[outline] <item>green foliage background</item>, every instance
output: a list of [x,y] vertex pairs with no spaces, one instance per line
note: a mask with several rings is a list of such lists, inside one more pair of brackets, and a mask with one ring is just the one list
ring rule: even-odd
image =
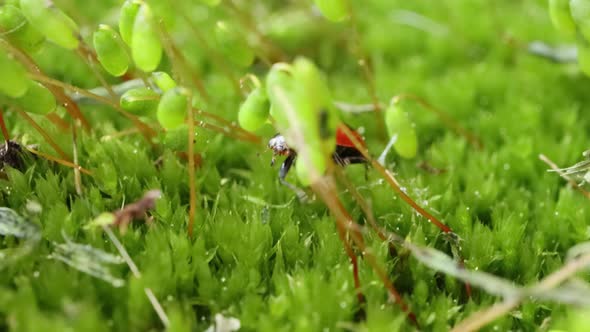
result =
[[[204,330],[217,312],[240,319],[243,331],[329,331],[349,329],[361,331],[413,330],[400,308],[388,302],[386,291],[370,267],[361,261],[361,280],[367,300],[366,320],[355,321],[357,306],[350,264],[336,233],[335,224],[322,203],[302,204],[276,178],[277,169],[268,165],[272,154],[258,146],[199,129],[195,144],[204,161],[197,172],[198,208],[194,241],[187,238],[188,182],[186,163],[171,150],[175,142],[165,142],[153,150],[138,134],[108,139],[103,138],[131,126],[106,106],[84,105],[94,131],[79,137],[79,164],[95,172],[93,177],[83,176],[84,196],[75,195],[72,170],[41,160],[31,161],[23,172],[8,168],[0,184],[0,205],[11,207],[41,227],[43,240],[34,252],[0,272],[0,330],[29,331],[142,331],[163,329],[142,288],[152,288],[172,320],[170,331]],[[417,158],[408,161],[392,155],[387,161],[411,196],[447,223],[460,237],[467,268],[489,272],[521,284],[530,284],[562,266],[566,249],[589,238],[588,223],[590,211],[586,198],[569,188],[536,157],[543,152],[561,166],[577,162],[588,145],[590,82],[574,65],[556,65],[527,54],[521,46],[532,40],[564,42],[550,24],[544,0],[513,1],[427,1],[367,0],[354,4],[363,46],[374,67],[377,94],[384,102],[397,93],[412,92],[444,110],[481,137],[485,149],[477,151],[419,107],[412,108],[420,145]],[[245,1],[260,29],[291,56],[307,55],[325,72],[335,99],[362,104],[370,101],[350,40],[351,29],[344,23],[333,24],[314,14],[310,2]],[[115,253],[115,249],[100,231],[82,227],[103,211],[113,211],[157,187],[165,193],[153,212],[155,222],[150,226],[138,223],[120,238],[144,275],[137,281],[123,265],[114,272],[127,281],[120,289],[48,258],[55,245],[67,237]],[[444,331],[470,314],[499,300],[478,290],[467,301],[463,283],[430,270],[401,251],[393,258],[375,236],[368,241],[415,313],[424,331]],[[235,17],[223,6],[213,9],[184,0],[173,6],[167,1],[149,1],[165,20],[192,67],[204,81],[212,100],[202,103],[204,109],[234,121],[242,97],[236,94],[226,76],[212,63],[179,12],[184,11],[208,39],[215,19]],[[413,242],[451,252],[439,231],[398,199],[377,173],[370,169],[366,180],[362,166],[352,166],[345,171],[369,200],[380,223]],[[487,329],[532,331],[549,327],[566,327],[574,309],[550,303],[526,302],[516,311],[494,322]],[[48,75],[84,88],[100,86],[96,78],[76,54],[49,44],[33,57]],[[54,2],[82,26],[85,38],[102,22],[116,26],[119,1],[59,1]],[[23,143],[37,143],[42,151],[53,152],[44,140],[11,110],[4,112],[11,131]],[[364,127],[370,151],[377,156],[384,144],[376,138],[373,114],[362,114],[345,119],[354,127]],[[432,32],[399,23],[402,11],[413,11],[438,23]],[[43,117],[35,117],[67,152],[72,150],[71,139]],[[433,175],[416,166],[420,160],[447,171]],[[361,223],[361,211],[343,191],[342,197]],[[1,248],[14,247],[17,241],[6,237],[0,240]],[[267,68],[259,62],[248,71],[263,75]],[[269,138],[275,132],[268,126],[260,135]],[[29,209],[33,201],[43,208],[37,213]],[[246,72],[232,66],[230,70],[239,76]],[[168,71],[170,62],[160,66]]]

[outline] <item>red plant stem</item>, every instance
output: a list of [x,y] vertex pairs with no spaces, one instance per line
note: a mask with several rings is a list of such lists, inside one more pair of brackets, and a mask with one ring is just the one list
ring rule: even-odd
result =
[[0,127],[5,140],[7,143],[10,139],[10,136],[4,120],[3,113],[3,112],[0,108]]
[[69,84],[45,76],[33,75],[30,76],[36,80],[48,85],[54,85],[80,94],[112,107],[119,113],[131,120],[149,143],[153,146],[151,139],[153,137],[157,134],[156,131],[140,120],[134,115],[127,112],[121,108],[117,102]]
[[323,178],[311,185],[314,191],[319,194],[334,216],[336,220],[338,229],[351,230],[351,237],[353,241],[364,253],[364,257],[383,283],[388,291],[390,295],[405,313],[413,324],[418,325],[415,314],[410,309],[392,283],[384,270],[379,265],[375,257],[365,246],[361,231],[353,221],[349,213],[348,213],[335,193],[335,187]]
[[190,103],[191,98],[192,100],[192,92],[187,98],[189,101],[187,104],[188,114],[188,156],[189,190],[189,195],[190,197],[189,208],[188,234],[191,239],[193,236],[193,232],[196,209],[197,199],[196,194],[195,171],[194,148],[194,135],[195,131],[194,114],[193,109]]
[[354,144],[356,149],[367,159],[376,170],[383,175],[390,186],[401,198],[417,212],[429,220],[445,233],[452,233],[451,228],[444,224],[420,206],[400,188],[399,184],[393,175],[379,163],[370,156],[367,150],[352,132],[350,129],[345,126],[341,126],[342,130]]
[[[71,98],[66,95],[62,89],[45,83],[41,83],[48,89],[49,89],[59,102],[64,106],[66,110],[74,119],[78,119],[86,131],[90,131],[91,127],[89,123],[75,102]],[[31,73],[40,76],[46,76],[37,65],[30,57],[30,56],[18,48],[7,42],[1,39],[0,40],[10,51],[16,57],[24,64]]]
[[76,164],[66,160],[60,159],[45,153],[26,147],[27,151],[28,151],[45,159],[55,162],[64,166],[79,169],[80,172],[85,174],[88,175],[92,176],[92,172]]
[[68,162],[70,162],[68,156],[57,144],[47,132],[34,121],[26,112],[19,108],[15,108],[19,115],[21,116],[33,126],[45,139],[60,156],[63,159],[68,160]]
[[70,124],[66,121],[61,118],[54,112],[45,115],[46,118],[50,121],[56,126],[62,130],[66,131],[70,129]]

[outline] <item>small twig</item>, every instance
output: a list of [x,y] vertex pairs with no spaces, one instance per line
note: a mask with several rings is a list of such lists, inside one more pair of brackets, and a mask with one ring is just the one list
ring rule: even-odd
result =
[[[77,138],[77,132],[76,125],[72,123],[72,142],[73,156],[73,160],[74,164],[78,164]],[[73,168],[74,172],[74,180],[76,192],[78,195],[82,195],[82,190],[81,177],[80,170],[77,166]]]
[[192,238],[196,211],[197,200],[196,193],[196,188],[194,150],[194,137],[195,131],[194,114],[192,106],[190,102],[192,98],[192,93],[189,92],[187,105],[188,121],[188,161],[189,199],[190,199],[189,206],[189,210],[188,233],[189,237]]
[[[72,118],[79,120],[85,130],[90,131],[91,127],[90,124],[74,101],[60,89],[54,86],[42,82],[43,84],[65,108]],[[46,77],[45,75],[30,56],[18,48],[3,39],[0,38],[0,44],[4,45],[28,70],[32,74]]]
[[549,166],[564,179],[575,189],[582,193],[586,198],[590,199],[590,192],[587,191],[582,188],[572,179],[559,168],[556,164],[543,154],[539,154],[539,159],[546,163]]
[[342,130],[351,141],[355,147],[371,164],[378,172],[382,174],[385,179],[390,186],[402,199],[405,202],[421,215],[428,219],[431,223],[435,224],[439,229],[445,233],[452,233],[451,228],[444,224],[419,205],[401,189],[399,184],[391,172],[384,167],[377,161],[371,157],[367,149],[358,139],[350,129],[345,126],[342,126]]
[[532,296],[543,293],[556,287],[590,264],[590,253],[574,258],[564,265],[558,270],[549,275],[536,284],[528,288],[528,290],[511,298],[507,298],[502,302],[495,304],[491,307],[474,313],[454,327],[451,331],[460,332],[474,331],[481,328],[520,305],[528,296]]
[[[128,253],[125,248],[112,231],[107,225],[102,225],[102,228],[116,248],[121,256],[124,260],[130,269],[132,273],[137,279],[141,279],[141,274],[137,266],[132,259]],[[166,329],[170,324],[169,319],[162,306],[153,292],[150,287],[145,287],[144,291],[156,313]]]
[[25,147],[28,151],[43,158],[57,163],[64,166],[72,168],[77,168],[82,173],[92,176],[92,173],[88,170],[78,165],[67,160],[60,159],[50,155],[33,149],[29,147]]
[[69,161],[69,157],[45,130],[32,118],[23,110],[19,107],[14,107],[18,114],[22,117],[38,131],[44,138],[51,147],[59,154],[61,158]]

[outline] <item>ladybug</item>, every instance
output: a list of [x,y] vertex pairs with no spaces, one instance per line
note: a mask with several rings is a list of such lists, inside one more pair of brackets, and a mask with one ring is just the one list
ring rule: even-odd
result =
[[[346,166],[350,164],[356,164],[367,163],[366,159],[346,134],[343,129],[344,126],[351,131],[357,140],[364,146],[365,144],[364,140],[360,134],[352,129],[347,125],[342,123],[337,127],[336,134],[336,148],[332,155],[334,162],[341,166]],[[278,133],[269,140],[268,146],[274,153],[270,166],[274,165],[276,156],[287,156],[282,164],[279,171],[279,178],[280,182],[299,194],[301,191],[295,186],[285,180],[288,173],[296,161],[297,155],[296,151],[290,148],[287,144],[284,136]]]

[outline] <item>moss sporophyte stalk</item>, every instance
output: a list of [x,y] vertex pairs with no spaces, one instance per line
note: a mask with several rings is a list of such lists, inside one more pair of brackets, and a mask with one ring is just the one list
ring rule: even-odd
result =
[[93,1],[6,0],[0,3],[0,271],[0,330],[193,331],[472,331],[482,329],[502,331],[586,331],[589,304],[588,277],[580,272],[590,265],[588,189],[588,104],[590,0],[494,2],[460,0],[448,2],[385,0],[354,1],[346,0],[282,1],[157,0]]

